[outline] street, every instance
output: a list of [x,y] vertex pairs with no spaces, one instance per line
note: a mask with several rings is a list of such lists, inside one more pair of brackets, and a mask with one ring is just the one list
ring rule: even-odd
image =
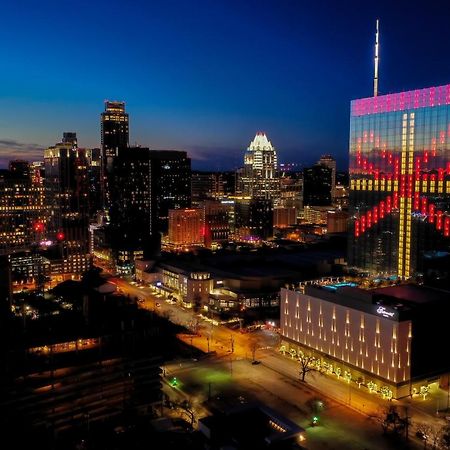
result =
[[[420,444],[414,436],[415,424],[430,424],[441,427],[445,422],[428,411],[430,402],[423,402],[418,399],[388,402],[375,394],[370,394],[364,389],[358,389],[357,384],[314,372],[309,373],[305,384],[300,382],[298,363],[289,356],[284,356],[278,352],[278,335],[265,331],[242,333],[201,318],[192,311],[169,302],[154,294],[150,288],[131,283],[119,278],[110,279],[125,293],[141,299],[140,305],[162,315],[196,333],[179,335],[179,338],[207,353],[214,352],[213,356],[206,361],[194,362],[188,367],[166,366],[166,376],[172,375],[185,380],[177,389],[179,395],[187,395],[198,406],[212,390],[223,394],[234,390],[242,395],[249,395],[285,413],[294,421],[308,430],[309,441],[308,448],[315,449],[335,448],[364,449],[399,448],[399,442],[391,442],[383,437],[381,427],[377,419],[382,409],[394,403],[402,413],[404,405],[408,407],[408,415],[412,417],[410,448]],[[321,398],[328,406],[323,412],[320,426],[309,427],[312,413],[305,404],[313,398]],[[214,389],[214,382],[209,382],[207,369],[215,365],[228,374],[229,382],[224,375]],[[194,384],[198,389],[191,390],[191,377],[197,378]],[[256,365],[252,365],[249,360],[261,361]]]

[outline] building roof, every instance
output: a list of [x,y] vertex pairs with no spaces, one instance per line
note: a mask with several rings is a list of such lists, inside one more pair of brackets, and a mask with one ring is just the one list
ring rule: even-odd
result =
[[358,116],[388,112],[409,110],[427,107],[446,105],[450,105],[450,84],[441,86],[390,94],[355,100],[351,101],[351,116]]
[[[440,303],[443,307],[448,308],[449,304],[448,300],[450,292],[412,284],[399,285],[373,289],[362,289],[355,283],[345,282],[333,284],[318,283],[314,284],[306,285],[304,289],[305,294],[327,301],[338,304],[370,314],[377,315],[381,315],[386,318],[398,321],[410,319],[413,312],[421,309],[422,305],[433,303]],[[384,307],[382,313],[379,307]]]
[[388,296],[399,300],[399,301],[417,304],[421,304],[444,301],[448,301],[450,294],[450,292],[428,287],[411,284],[403,285],[392,286],[374,289],[371,292],[385,296]]
[[253,151],[257,150],[262,151],[260,150],[265,151],[265,150],[269,151],[274,150],[274,148],[272,144],[268,139],[265,133],[263,132],[257,132],[254,139],[253,140],[250,144],[248,148],[248,150]]

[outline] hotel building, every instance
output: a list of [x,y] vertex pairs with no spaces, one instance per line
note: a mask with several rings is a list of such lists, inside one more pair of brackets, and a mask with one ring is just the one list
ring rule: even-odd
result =
[[351,103],[350,135],[350,216],[349,265],[367,272],[396,274],[402,278],[408,278],[423,271],[425,260],[431,252],[449,252],[450,241],[450,85],[442,86],[356,100]]
[[414,285],[393,286],[368,290],[361,289],[354,283],[311,283],[302,283],[295,289],[281,289],[280,310],[280,325],[283,344],[282,351],[289,352],[293,357],[301,353],[316,357],[317,370],[366,386],[371,392],[379,392],[387,398],[400,398],[420,391],[422,387],[435,382],[448,381],[438,378],[449,370],[449,365],[438,344],[445,339],[449,309],[446,294],[441,291]]

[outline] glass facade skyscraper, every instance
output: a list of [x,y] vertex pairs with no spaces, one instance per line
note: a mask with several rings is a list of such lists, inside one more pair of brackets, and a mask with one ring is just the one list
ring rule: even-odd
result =
[[448,252],[450,245],[450,85],[446,85],[352,101],[350,127],[350,205],[351,229],[349,243],[349,265],[373,273],[395,274],[402,278],[408,278],[423,271],[425,259],[434,253]]

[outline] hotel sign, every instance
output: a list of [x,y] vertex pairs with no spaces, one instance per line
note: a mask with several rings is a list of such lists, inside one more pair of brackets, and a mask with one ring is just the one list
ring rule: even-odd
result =
[[377,315],[379,315],[385,318],[394,319],[396,319],[397,313],[397,312],[393,310],[382,305],[377,305],[376,311]]

